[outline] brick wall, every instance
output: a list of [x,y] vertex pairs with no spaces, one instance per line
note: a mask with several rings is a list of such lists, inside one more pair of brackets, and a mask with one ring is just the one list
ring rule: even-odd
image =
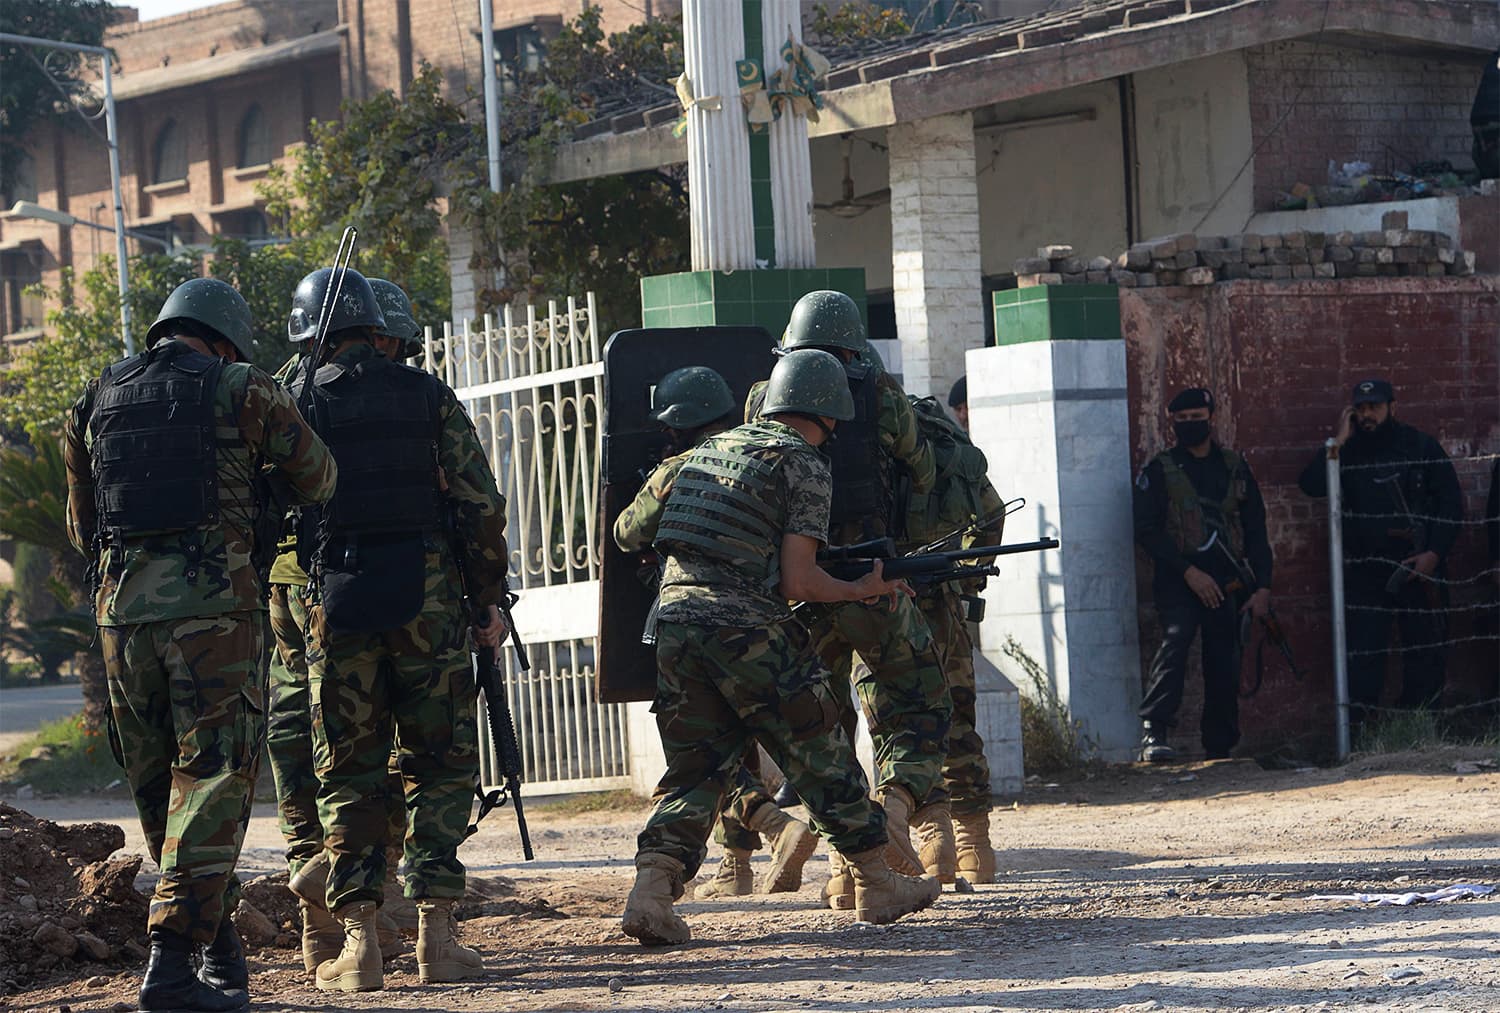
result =
[[[1201,384],[1214,389],[1220,401],[1215,430],[1224,442],[1245,453],[1267,502],[1269,531],[1276,558],[1275,604],[1308,680],[1297,684],[1273,650],[1266,656],[1265,685],[1259,695],[1241,704],[1244,748],[1257,753],[1284,744],[1302,756],[1331,753],[1334,721],[1329,615],[1326,501],[1306,498],[1295,486],[1299,473],[1331,430],[1354,382],[1370,376],[1388,376],[1397,389],[1399,417],[1437,437],[1454,459],[1465,491],[1467,517],[1482,517],[1489,463],[1458,459],[1500,451],[1500,278],[1476,277],[1463,279],[1379,279],[1289,283],[1239,282],[1203,287],[1121,291],[1121,318],[1128,353],[1133,467],[1170,442],[1164,405],[1180,387]],[[1448,704],[1495,696],[1498,655],[1492,642],[1457,646],[1449,656]],[[1484,568],[1482,530],[1469,526],[1450,557],[1451,576],[1465,578]],[[1143,671],[1160,639],[1149,597],[1150,562],[1138,561]],[[1195,656],[1177,734],[1183,744],[1196,744],[1202,690]],[[1453,619],[1449,636],[1469,636],[1479,613],[1459,613]],[[1455,603],[1476,598],[1472,586],[1455,592]],[[1394,663],[1386,698],[1400,686]]]
[[338,0],[236,0],[169,17],[113,26],[106,34],[105,44],[114,49],[123,73],[202,60],[221,53],[264,45],[334,28],[338,22]]
[[1459,169],[1472,167],[1468,118],[1483,64],[1481,55],[1466,59],[1457,54],[1438,59],[1301,41],[1253,47],[1246,50],[1254,146],[1254,206],[1258,211],[1273,208],[1278,193],[1300,182],[1312,185],[1327,183],[1327,162],[1367,161],[1378,171],[1409,171],[1416,162],[1446,159]]

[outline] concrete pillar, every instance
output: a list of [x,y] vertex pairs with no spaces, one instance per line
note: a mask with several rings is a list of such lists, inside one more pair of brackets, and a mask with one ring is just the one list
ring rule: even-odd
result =
[[1036,694],[1021,666],[1002,650],[1009,636],[1040,666],[1048,681],[1105,760],[1123,761],[1133,757],[1141,730],[1136,712],[1141,696],[1132,523],[1130,455],[1124,341],[1114,340],[1033,340],[967,352],[971,437],[986,454],[1002,495],[1026,497],[1028,505],[1006,524],[1007,542],[1054,536],[1061,540],[1061,549],[1001,558],[1002,577],[988,581],[986,617],[981,627],[981,651],[1026,694]]
[[[449,217],[449,256],[451,295],[451,310],[450,315],[456,331],[461,331],[463,321],[477,319],[477,294],[479,286],[475,271],[469,263],[474,251],[473,230],[458,223],[456,217]],[[433,321],[433,325],[440,330],[440,323]]]
[[739,270],[755,268],[754,228],[750,189],[750,160],[746,119],[740,99],[736,62],[743,57],[745,38],[741,5],[717,0],[683,0],[685,70],[696,98],[719,97],[718,109],[712,110],[697,102],[687,110],[687,126],[692,270]]
[[[778,268],[813,268],[816,262],[812,221],[812,180],[807,120],[785,108],[781,116],[769,125],[771,182],[776,258]],[[789,35],[798,43],[803,41],[799,0],[762,0],[763,69],[769,87],[775,74],[785,66],[780,50]]]
[[890,175],[894,295],[897,330],[901,342],[904,385],[911,393],[945,395],[953,382],[965,371],[964,352],[984,343],[978,201],[972,114],[965,112],[898,124],[888,130]]

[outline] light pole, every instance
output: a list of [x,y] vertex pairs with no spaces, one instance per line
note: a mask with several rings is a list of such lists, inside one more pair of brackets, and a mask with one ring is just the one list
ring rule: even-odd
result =
[[115,104],[112,87],[111,55],[108,48],[0,32],[0,42],[85,53],[98,56],[101,60],[107,140],[109,155],[113,197],[116,240],[118,281],[123,342],[127,356],[134,354],[135,350],[131,334],[131,312],[128,298],[129,284],[125,227],[121,188],[119,151]]
[[[105,232],[115,232],[116,229],[93,222],[56,209],[43,206],[30,201],[18,200],[3,216],[7,218],[17,218],[44,221],[68,227],[81,226]],[[164,251],[170,252],[174,247],[170,241],[149,234],[125,229],[125,235],[138,241],[160,245]]]

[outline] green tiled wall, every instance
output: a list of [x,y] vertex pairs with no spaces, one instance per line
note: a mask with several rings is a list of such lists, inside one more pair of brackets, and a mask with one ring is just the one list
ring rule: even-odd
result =
[[848,294],[858,304],[868,326],[864,272],[862,268],[828,268],[824,269],[774,269],[728,272],[705,271],[646,277],[641,280],[642,326],[647,328],[716,325],[759,325],[778,338],[785,329],[793,305],[804,293],[828,288]]
[[1057,340],[1121,339],[1117,287],[1110,285],[1046,285],[998,291],[993,294],[993,303],[996,343],[1002,345],[1034,341]]

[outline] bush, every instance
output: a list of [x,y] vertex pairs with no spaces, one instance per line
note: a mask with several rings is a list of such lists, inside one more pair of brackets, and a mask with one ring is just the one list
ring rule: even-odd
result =
[[1022,685],[1020,697],[1024,773],[1042,775],[1078,770],[1088,762],[1094,750],[1093,744],[1082,732],[1080,723],[1073,719],[1045,671],[1013,637],[1007,636],[1002,652],[1019,666],[1029,686]]

